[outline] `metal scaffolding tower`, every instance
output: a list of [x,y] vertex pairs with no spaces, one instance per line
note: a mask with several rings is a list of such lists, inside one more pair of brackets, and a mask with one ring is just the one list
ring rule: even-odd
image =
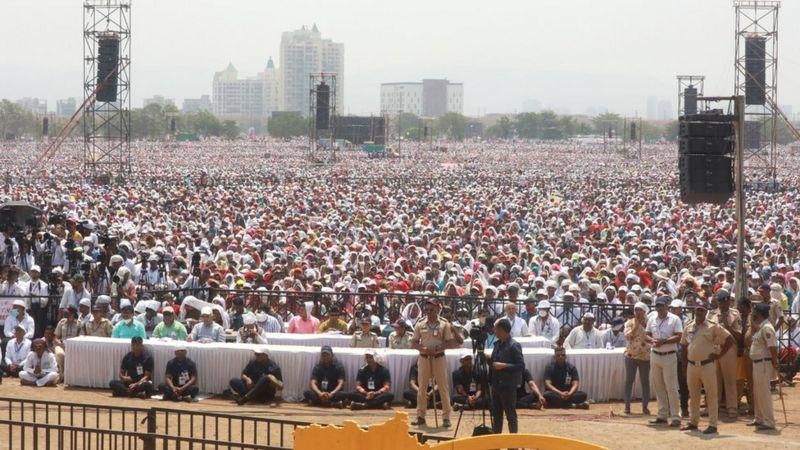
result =
[[[696,97],[699,97],[703,97],[705,76],[699,75],[677,75],[678,85],[678,117],[685,115],[685,97],[686,89],[691,88],[696,89]],[[695,99],[696,104],[696,98]]]
[[780,1],[748,1],[734,1],[736,18],[735,49],[735,94],[745,96],[744,119],[745,127],[744,156],[743,161],[750,177],[758,180],[775,182],[776,178],[777,93],[778,16]]
[[[84,40],[83,63],[84,94],[83,125],[84,136],[83,157],[84,167],[88,174],[97,175],[118,175],[130,173],[130,46],[131,0],[85,0],[83,6],[83,30]],[[111,66],[110,70],[101,80],[100,75],[109,70],[104,64],[109,64],[100,53],[101,41],[116,41],[118,45],[118,56],[115,66]],[[113,97],[112,101],[102,101],[106,95]],[[103,91],[105,95],[97,95]]]

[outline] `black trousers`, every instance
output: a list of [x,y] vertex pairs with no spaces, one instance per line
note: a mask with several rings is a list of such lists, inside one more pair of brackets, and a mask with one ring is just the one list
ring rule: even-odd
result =
[[229,385],[232,391],[237,393],[242,397],[252,400],[259,400],[265,402],[269,402],[275,399],[276,390],[270,381],[266,376],[262,376],[258,381],[254,383],[252,387],[248,389],[243,381],[239,378],[234,378],[230,380]]
[[539,399],[537,395],[531,394],[526,394],[525,396],[517,398],[517,408],[531,408],[539,404]]
[[508,429],[510,433],[518,433],[518,421],[516,407],[516,387],[502,388],[495,386],[491,386],[491,412],[493,419],[493,433],[498,434],[502,433],[504,414],[508,422]]
[[[166,383],[161,383],[158,388],[159,392],[163,395],[163,400],[171,400],[175,401],[180,400],[175,395],[171,389]],[[197,396],[199,392],[199,388],[195,385],[188,387],[184,392],[184,396],[185,395],[191,396],[193,398]]]
[[455,404],[457,403],[463,405],[467,409],[479,409],[483,408],[486,403],[485,397],[481,397],[472,405],[468,404],[467,398],[466,396],[456,394],[456,395],[452,396],[451,401]]
[[141,392],[144,392],[148,397],[152,395],[154,390],[153,383],[150,381],[144,382],[129,393],[128,388],[129,385],[119,380],[112,380],[109,384],[109,386],[112,391],[112,396],[117,397],[131,397],[135,396]]
[[[306,399],[311,405],[320,406],[328,406],[332,403],[323,404],[320,400],[319,395],[315,392],[311,390],[306,390],[303,394],[304,399]],[[341,391],[339,391],[332,396],[331,402],[338,402],[343,401],[347,398],[347,394]]]
[[547,391],[542,395],[546,398],[548,408],[569,408],[577,404],[585,403],[589,395],[581,391],[577,391],[568,399],[564,400],[556,393],[552,391]]
[[394,396],[392,393],[388,392],[376,395],[372,400],[368,400],[365,395],[358,392],[352,392],[348,394],[348,398],[353,402],[359,403],[363,403],[369,408],[379,408],[386,404],[390,403],[394,400]]

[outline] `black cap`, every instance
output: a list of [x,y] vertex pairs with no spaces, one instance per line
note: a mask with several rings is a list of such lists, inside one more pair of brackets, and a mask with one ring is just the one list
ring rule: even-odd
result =
[[769,316],[770,309],[770,305],[766,303],[765,303],[754,304],[753,309],[754,311],[763,317],[768,318]]
[[331,354],[332,356],[333,352],[331,346],[327,345],[323,345],[321,348],[320,352],[324,354],[325,353]]
[[659,305],[668,306],[671,302],[672,301],[671,297],[667,296],[661,296],[656,299],[655,304],[655,305]]

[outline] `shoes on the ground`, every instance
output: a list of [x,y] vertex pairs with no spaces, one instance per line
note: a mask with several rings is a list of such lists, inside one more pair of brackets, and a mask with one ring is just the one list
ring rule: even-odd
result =
[[686,431],[697,430],[698,428],[698,426],[694,424],[690,423],[688,423],[680,428],[681,431]]
[[449,419],[443,419],[442,426],[444,428],[449,428],[451,427],[451,423]]
[[763,424],[760,424],[756,425],[756,430],[761,431],[768,431],[775,430],[775,428]]
[[746,426],[760,426],[763,425],[759,422],[755,420],[753,420],[751,421],[746,423]]
[[673,428],[679,428],[681,425],[681,421],[676,419],[671,421],[669,426]]
[[531,409],[537,410],[541,410],[542,408],[542,404],[537,402],[531,405]]
[[650,419],[649,424],[657,425],[655,424],[666,424],[668,423],[667,419],[663,418],[657,418],[655,419],[651,420]]
[[461,410],[464,406],[462,404],[458,403],[455,403],[454,402],[452,410],[457,412]]
[[589,410],[589,403],[587,402],[582,402],[584,403],[580,403],[573,406],[577,409]]
[[387,402],[383,404],[382,407],[384,410],[388,410],[391,409],[391,405]]
[[360,410],[365,408],[365,404],[364,403],[356,402],[352,402],[350,405],[350,409],[355,411],[356,410]]
[[626,406],[624,410],[624,413],[628,415],[631,414],[631,408],[628,406]]
[[413,422],[412,420],[411,425],[416,426],[422,426],[426,425],[426,421],[424,417],[417,417]]
[[717,428],[718,427],[710,426],[704,430],[703,429],[702,434],[716,434],[718,433]]
[[643,408],[642,413],[643,415],[648,416],[652,414],[648,408]]

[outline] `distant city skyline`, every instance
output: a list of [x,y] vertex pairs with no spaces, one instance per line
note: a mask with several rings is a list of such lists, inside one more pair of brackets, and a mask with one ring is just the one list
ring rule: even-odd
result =
[[[654,0],[646,2],[634,0],[535,2],[512,0],[496,6],[473,0],[408,1],[404,8],[387,15],[384,5],[366,0],[340,1],[303,0],[277,5],[255,0],[197,0],[192,3],[134,0],[132,7],[132,97],[135,108],[157,94],[175,100],[176,104],[210,94],[209,79],[231,61],[242,74],[258,74],[270,55],[277,57],[282,31],[314,23],[330,38],[347,47],[344,75],[347,87],[340,113],[367,114],[380,112],[379,86],[385,82],[434,78],[457,80],[469,88],[462,107],[465,115],[520,112],[531,108],[524,101],[535,98],[540,108],[577,114],[598,110],[647,117],[648,96],[669,102],[674,115],[677,109],[677,73],[706,75],[706,94],[729,95],[733,91],[734,13],[730,0]],[[0,40],[26,43],[6,47],[0,65],[0,97],[14,101],[27,97],[44,99],[53,111],[57,101],[72,97],[82,100],[82,71],[81,4],[62,0],[0,1]],[[778,77],[779,105],[800,105],[800,86],[790,82],[800,75],[800,65],[791,51],[800,34],[794,24],[800,20],[800,4],[784,1],[781,8]],[[703,30],[701,41],[696,34],[676,30]]]

